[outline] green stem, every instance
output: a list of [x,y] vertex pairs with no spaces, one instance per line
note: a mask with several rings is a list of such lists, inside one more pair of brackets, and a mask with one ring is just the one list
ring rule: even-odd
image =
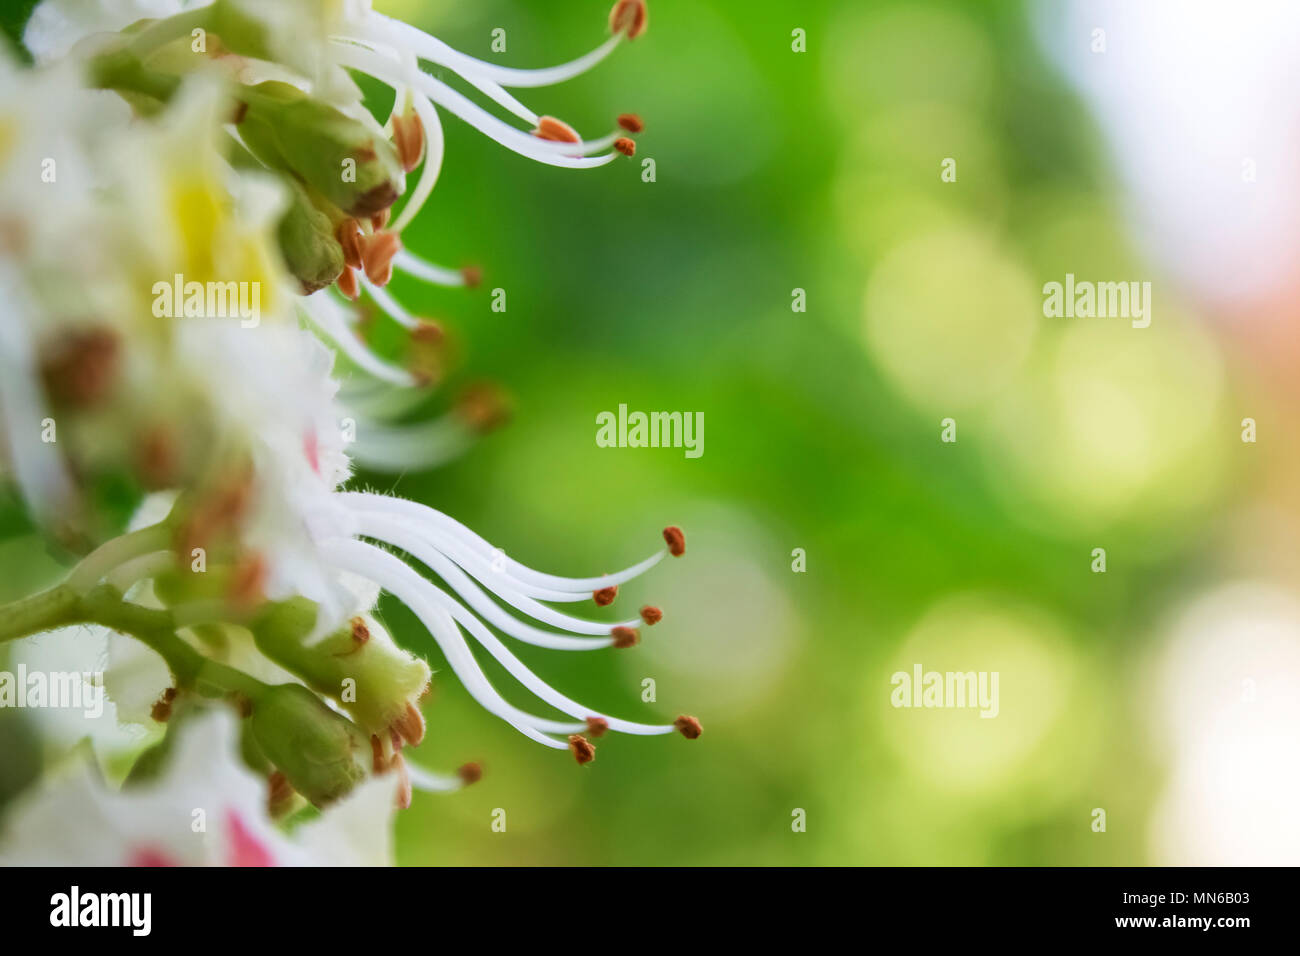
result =
[[122,535],[109,541],[85,557],[71,572],[65,585],[78,594],[84,594],[94,587],[104,575],[128,560],[156,551],[165,550],[171,545],[171,529],[164,522]]
[[156,651],[166,662],[180,686],[192,687],[212,697],[237,692],[255,702],[269,686],[234,668],[208,658],[177,635],[178,624],[171,612],[143,607],[123,600],[121,592],[107,584],[95,587],[83,596],[66,583],[0,608],[0,643],[68,625],[92,623],[129,634]]
[[79,595],[65,583],[8,605],[0,613],[0,643],[74,623],[77,619]]
[[216,695],[232,692],[240,693],[255,701],[268,689],[268,685],[240,671],[206,657],[176,634],[177,624],[169,611],[147,608],[122,600],[121,593],[109,585],[102,585],[89,592],[79,601],[79,609],[85,620],[132,635],[160,654],[164,658],[180,686],[196,687],[202,692],[216,691]]
[[130,40],[130,49],[135,55],[143,57],[169,42],[191,34],[194,29],[199,28],[207,29],[211,16],[211,11],[207,6],[196,9],[184,11],[149,24]]

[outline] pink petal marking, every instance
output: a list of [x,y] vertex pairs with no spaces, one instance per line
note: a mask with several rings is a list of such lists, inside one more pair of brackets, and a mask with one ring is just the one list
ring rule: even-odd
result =
[[128,855],[127,866],[134,867],[174,867],[180,865],[177,861],[167,854],[156,848],[146,846],[132,849]]
[[305,432],[303,440],[304,453],[313,471],[319,475],[320,473],[319,456],[319,444],[318,437],[314,429]]
[[227,811],[227,824],[230,835],[228,865],[236,867],[249,867],[274,866],[275,862],[270,850],[261,843],[247,828],[237,812],[232,809]]

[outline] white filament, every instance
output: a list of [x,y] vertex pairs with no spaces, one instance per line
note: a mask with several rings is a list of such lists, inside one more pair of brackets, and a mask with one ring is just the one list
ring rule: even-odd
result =
[[[623,31],[613,35],[592,51],[570,62],[546,68],[528,69],[505,67],[479,60],[457,51],[442,41],[409,24],[376,13],[373,18],[391,31],[389,35],[399,42],[404,41],[421,58],[454,70],[473,82],[473,77],[491,81],[508,88],[535,88],[559,84],[587,72],[606,58],[619,46],[624,37]],[[383,33],[375,36],[382,42],[386,42]]]
[[372,376],[399,386],[415,386],[415,380],[411,373],[383,361],[370,352],[349,327],[344,309],[322,290],[299,301],[301,311],[322,333],[337,345],[348,359]]
[[386,426],[373,423],[358,424],[357,441],[349,454],[355,461],[368,467],[386,470],[424,469],[436,467],[461,455],[473,442],[472,434],[456,415],[447,415],[438,419],[410,426]]
[[[443,286],[464,286],[466,282],[463,272],[438,266],[425,261],[404,249],[396,254],[392,261],[395,268],[426,281]],[[399,222],[404,217],[399,217]]]
[[416,329],[420,324],[419,320],[412,316],[394,297],[381,287],[373,283],[362,274],[360,278],[362,287],[383,312],[407,329]]
[[624,583],[640,575],[661,561],[668,551],[662,549],[639,563],[616,573],[587,578],[570,578],[538,572],[507,557],[498,549],[456,520],[427,506],[406,499],[360,492],[342,492],[341,496],[346,504],[357,510],[382,511],[426,522],[436,528],[440,534],[467,546],[480,556],[497,561],[514,577],[531,584],[560,591],[575,592],[591,592]]
[[[651,725],[617,719],[585,707],[550,687],[509,651],[481,622],[465,613],[460,605],[394,556],[373,545],[355,541],[344,541],[327,545],[325,549],[329,559],[339,567],[371,580],[400,599],[417,614],[447,655],[448,661],[471,693],[488,709],[534,739],[539,739],[534,730],[542,719],[524,715],[533,722],[527,725],[519,719],[520,712],[501,698],[478,669],[458,632],[436,613],[440,609],[460,621],[483,647],[521,684],[541,700],[580,721],[592,716],[604,719],[612,730],[639,735],[659,735],[674,732],[674,725]],[[550,747],[558,742],[542,737]]]
[[641,622],[636,620],[610,624],[585,620],[560,613],[508,588],[493,589],[508,604],[538,620],[574,633],[598,636],[603,640],[564,639],[560,641],[560,636],[525,625],[506,614],[454,564],[407,524],[382,515],[363,514],[358,516],[358,533],[403,549],[426,565],[441,577],[487,621],[505,632],[534,645],[559,649],[590,649],[610,646],[613,642],[608,636],[613,627],[634,627]]
[[[619,154],[611,153],[596,157],[571,156],[557,150],[557,144],[542,140],[515,128],[489,113],[455,90],[428,74],[421,71],[414,80],[415,88],[433,101],[508,149],[544,164],[570,168],[594,168],[611,162]],[[382,55],[358,46],[339,45],[339,58],[343,64],[363,72],[395,89],[400,89],[405,83],[398,67]],[[574,144],[561,143],[558,150],[572,150]]]

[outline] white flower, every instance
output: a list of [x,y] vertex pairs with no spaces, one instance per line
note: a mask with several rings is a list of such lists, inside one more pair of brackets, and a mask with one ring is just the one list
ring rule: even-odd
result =
[[[584,57],[541,70],[506,67],[469,57],[413,26],[375,12],[367,0],[222,0],[184,5],[177,0],[117,0],[101,8],[88,0],[44,0],[30,20],[24,42],[44,62],[70,52],[79,40],[147,18],[156,19],[132,41],[145,52],[172,41],[189,41],[192,29],[231,30],[222,41],[244,55],[235,76],[248,83],[272,78],[292,83],[365,124],[375,124],[347,70],[363,73],[393,88],[397,98],[387,126],[408,172],[422,162],[421,178],[392,223],[357,222],[360,257],[353,257],[340,280],[340,289],[353,299],[363,288],[383,312],[404,325],[414,327],[417,321],[382,288],[394,267],[433,284],[460,286],[473,280],[465,271],[435,266],[406,251],[394,240],[422,209],[440,175],[445,147],[439,113],[440,107],[514,152],[542,163],[569,168],[594,168],[635,151],[629,133],[641,132],[641,120],[627,113],[611,132],[586,140],[567,124],[535,112],[508,91],[555,85],[589,71],[625,41],[645,31],[645,0],[618,0],[609,17],[611,36]],[[350,335],[327,305],[308,301],[303,309],[341,348],[355,350]],[[457,76],[527,129],[501,119],[419,65],[422,61]],[[377,241],[379,232],[387,232],[393,239]],[[393,378],[391,370],[379,370],[380,377]]]
[[383,865],[392,862],[391,824],[397,778],[390,775],[369,780],[314,821],[302,825],[290,837],[276,827],[267,816],[268,784],[241,764],[235,745],[239,732],[233,716],[223,709],[199,716],[177,730],[178,736],[160,778],[118,791],[108,788],[91,765],[81,762],[20,800],[7,816],[0,837],[0,865],[161,866]]
[[24,31],[23,42],[38,63],[46,63],[65,56],[80,40],[102,33],[115,33],[141,19],[163,19],[180,13],[187,5],[180,0],[44,0],[34,8]]
[[[435,464],[458,451],[498,410],[481,396],[440,420],[413,427],[387,427],[377,420],[394,409],[390,385],[415,385],[416,377],[371,355],[352,334],[353,317],[329,289],[294,297],[272,233],[287,192],[270,173],[235,171],[223,160],[231,78],[197,72],[149,118],[106,135],[84,111],[69,111],[73,139],[103,157],[74,208],[49,208],[43,193],[24,203],[16,191],[0,191],[0,209],[49,234],[39,243],[0,255],[10,308],[0,315],[5,375],[0,380],[0,414],[8,461],[38,516],[51,523],[86,484],[127,469],[146,487],[176,490],[175,509],[160,521],[104,543],[72,571],[66,587],[83,600],[102,581],[132,604],[160,609],[167,575],[182,597],[165,608],[192,652],[196,625],[252,629],[250,608],[305,597],[317,607],[307,645],[374,634],[377,657],[402,655],[368,614],[383,588],[414,611],[476,701],[532,739],[588,762],[595,751],[585,734],[700,735],[693,716],[656,724],[618,719],[567,697],[530,671],[492,631],[554,651],[632,647],[662,613],[648,605],[635,617],[611,624],[562,613],[550,604],[613,601],[619,586],[685,548],[680,529],[666,528],[663,548],[625,571],[582,579],[544,574],[518,564],[452,518],[421,504],[383,495],[344,491],[353,450],[362,462],[397,469]],[[431,282],[466,285],[472,276],[429,264],[401,248],[398,235],[426,200],[442,166],[440,106],[519,154],[551,165],[589,169],[631,151],[630,141],[618,131],[587,141],[559,120],[535,114],[506,90],[553,84],[583,73],[645,27],[644,2],[619,0],[611,14],[611,37],[586,56],[550,70],[518,70],[475,60],[361,2],[264,4],[241,0],[158,8],[119,3],[94,15],[74,0],[45,0],[27,34],[43,59],[107,48],[91,34],[154,14],[162,18],[131,33],[131,47],[177,41],[207,23],[242,56],[235,76],[271,72],[373,124],[345,70],[361,71],[393,87],[398,97],[388,128],[406,173],[424,162],[420,181],[390,226],[387,210],[360,224],[329,203],[325,241],[333,228],[345,261],[339,291],[368,294],[384,312],[417,335],[429,331],[383,288],[394,267]],[[412,675],[367,725],[376,774],[428,789],[447,790],[470,778],[439,777],[405,763],[399,750],[423,737],[424,722],[414,702],[429,670],[408,658]],[[264,322],[160,313],[148,293],[175,275],[200,282],[238,277],[263,289]],[[57,68],[0,90],[0,169],[6,161],[6,116],[28,152],[43,126],[38,113],[10,108],[26,89],[51,88],[45,108],[81,101]],[[210,853],[288,852],[248,820],[254,794],[247,779],[224,768],[229,803],[237,808]],[[508,703],[480,669],[465,635],[498,660],[512,677],[565,719],[537,715]],[[333,355],[297,323],[290,304],[375,383],[348,383],[359,441],[349,449]],[[240,630],[219,662],[268,683],[293,681],[282,658],[261,662],[250,633]],[[499,119],[420,67],[420,60],[454,73],[532,130]],[[344,721],[300,687],[269,689],[300,720]],[[39,441],[31,426],[65,390],[58,444]],[[72,791],[110,816],[124,799],[74,777]],[[211,562],[212,579],[174,578],[191,560]],[[182,860],[199,851],[178,832],[164,847]],[[117,705],[123,719],[141,719],[142,703],[127,694]],[[133,835],[146,822],[128,819],[117,828]],[[622,132],[639,132],[640,120],[623,116]],[[67,250],[85,246],[85,261],[68,262]],[[201,590],[208,579],[227,589],[215,597]],[[446,584],[440,588],[415,567],[417,561]]]
[[28,716],[40,728],[41,736],[61,752],[88,738],[92,742],[94,755],[103,760],[138,750],[151,734],[148,719],[150,706],[172,681],[164,663],[156,654],[133,640],[95,625],[80,625],[57,629],[16,642],[11,653],[9,670],[24,666],[27,673],[78,674],[89,685],[99,676],[103,708],[51,706],[29,709]]

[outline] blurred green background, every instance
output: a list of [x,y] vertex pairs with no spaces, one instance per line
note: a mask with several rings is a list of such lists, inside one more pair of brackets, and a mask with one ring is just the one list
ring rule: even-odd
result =
[[[513,422],[454,465],[433,473],[367,480],[437,505],[532,566],[582,575],[628,564],[650,550],[666,522],[688,530],[689,553],[625,589],[614,609],[661,602],[667,617],[634,652],[567,656],[523,647],[521,656],[568,694],[623,715],[697,713],[707,728],[702,740],[606,737],[596,763],[582,772],[482,713],[453,679],[439,680],[421,760],[436,768],[479,757],[489,772],[480,785],[446,799],[420,799],[398,822],[403,863],[810,864],[1102,864],[1146,861],[1145,812],[1163,777],[1126,690],[1153,619],[1201,559],[1224,478],[1210,431],[1221,424],[1223,449],[1237,439],[1217,381],[1222,359],[1191,321],[1167,321],[1142,342],[1124,326],[1054,329],[1040,317],[1040,276],[1136,274],[1090,121],[1044,62],[1017,3],[653,3],[649,33],[585,78],[525,97],[530,106],[595,133],[617,112],[638,111],[648,123],[636,159],[584,174],[544,168],[507,153],[451,118],[443,179],[407,244],[441,263],[481,262],[487,278],[478,293],[432,292],[395,280],[405,302],[457,329],[466,350],[462,374],[505,382],[518,402]],[[605,3],[381,3],[468,53],[518,66],[569,60],[599,38]],[[1000,670],[1002,715],[891,709],[889,675],[916,662],[942,670]],[[623,402],[632,409],[704,412],[705,455],[692,461],[675,449],[598,449],[594,416]],[[1095,387],[1088,352],[1101,353],[1109,405],[1059,388],[1064,375]],[[1174,433],[1189,401],[1207,410],[1191,435]],[[1102,439],[1110,412],[1124,424],[1115,450]],[[396,607],[387,616],[401,636],[420,629]],[[491,313],[487,289],[507,289],[508,312]],[[958,157],[958,182],[940,182],[940,160]],[[1091,573],[1093,546],[1111,554],[1108,574]],[[940,419],[957,419],[958,442],[940,443]],[[506,29],[507,53],[490,53],[491,29]],[[1092,807],[1109,813],[1107,834],[1092,832]],[[657,703],[639,701],[645,677],[657,681]],[[507,834],[489,828],[495,807],[508,812]],[[807,312],[792,312],[792,290],[806,290]],[[641,181],[642,158],[655,159],[656,181]],[[806,30],[807,53],[792,50],[794,29]],[[795,548],[806,551],[806,572],[792,571]],[[806,811],[806,833],[791,829],[795,810]]]

